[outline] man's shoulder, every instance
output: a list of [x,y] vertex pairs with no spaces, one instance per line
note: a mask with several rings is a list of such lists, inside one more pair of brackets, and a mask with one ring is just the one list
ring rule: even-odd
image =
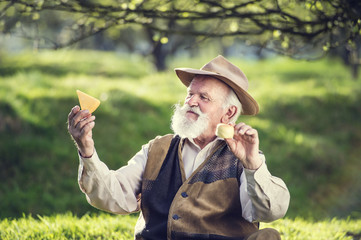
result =
[[169,139],[167,140],[172,139],[176,136],[178,135],[172,134],[167,134],[165,135],[159,135],[155,137],[152,141],[156,141],[155,140],[159,141]]
[[177,137],[179,135],[171,134],[167,134],[165,135],[159,135],[157,136],[153,139],[149,141],[149,149],[153,149],[152,148],[153,145],[160,146],[169,146],[173,138]]

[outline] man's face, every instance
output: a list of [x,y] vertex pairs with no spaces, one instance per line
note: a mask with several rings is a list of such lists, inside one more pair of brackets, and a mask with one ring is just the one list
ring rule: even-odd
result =
[[[188,88],[188,93],[184,103],[192,107],[199,107],[202,113],[207,114],[209,117],[214,119],[218,124],[223,114],[223,110],[222,105],[227,95],[229,90],[228,86],[219,80],[212,77],[204,76],[196,76],[193,80]],[[189,119],[195,120],[199,117],[196,113],[189,112],[185,115]]]
[[208,136],[214,136],[215,129],[217,124],[220,123],[222,117],[225,113],[225,111],[222,107],[223,102],[229,91],[229,87],[222,82],[214,78],[206,76],[196,76],[188,88],[188,93],[183,107],[176,106],[176,111],[172,118],[172,127],[175,132],[183,137],[195,138],[201,135]]

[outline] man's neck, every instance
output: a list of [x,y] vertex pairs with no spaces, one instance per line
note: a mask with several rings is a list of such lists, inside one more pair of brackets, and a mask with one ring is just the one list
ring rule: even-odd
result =
[[213,140],[217,138],[216,137],[215,135],[211,136],[205,137],[201,135],[201,136],[198,137],[193,139],[196,144],[202,149],[208,144],[213,141]]

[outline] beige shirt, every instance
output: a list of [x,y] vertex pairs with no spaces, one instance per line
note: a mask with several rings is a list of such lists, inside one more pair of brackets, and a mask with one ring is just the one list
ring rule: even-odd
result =
[[[138,211],[138,203],[136,197],[140,191],[143,172],[146,164],[149,145],[145,144],[142,148],[126,165],[117,170],[109,170],[107,166],[100,160],[96,151],[91,158],[83,158],[79,156],[80,161],[78,179],[80,188],[86,195],[88,202],[95,207],[110,212],[118,214],[127,214],[133,212]],[[244,169],[240,181],[240,203],[242,206],[242,216],[250,222],[255,221],[259,221],[266,222],[273,221],[284,216],[288,208],[290,197],[288,190],[284,182],[279,178],[272,176],[267,168],[264,155],[260,154],[263,164],[256,170]],[[207,157],[218,141],[224,141],[221,139],[217,139],[207,145],[205,148],[201,149],[191,140],[186,139],[184,145],[182,152],[182,156],[186,178],[190,176]]]

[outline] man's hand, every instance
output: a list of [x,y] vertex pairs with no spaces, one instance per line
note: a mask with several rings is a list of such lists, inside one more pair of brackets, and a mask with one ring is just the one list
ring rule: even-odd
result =
[[75,106],[71,111],[68,116],[68,130],[70,134],[74,140],[82,157],[91,157],[94,152],[94,142],[92,138],[92,130],[95,125],[94,121],[96,117],[91,115],[88,110],[80,110],[79,106]]
[[261,166],[262,162],[259,156],[259,141],[258,134],[257,130],[249,126],[244,123],[240,123],[234,126],[235,130],[233,139],[229,138],[225,139],[230,149],[235,155],[242,163],[245,168],[254,170],[257,169]]

